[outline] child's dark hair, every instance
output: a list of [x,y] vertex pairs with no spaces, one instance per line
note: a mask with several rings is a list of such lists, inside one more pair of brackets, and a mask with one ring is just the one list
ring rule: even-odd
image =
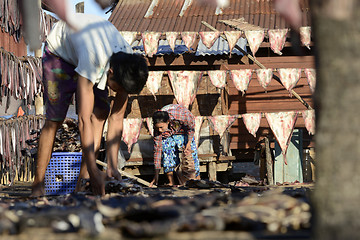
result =
[[154,125],[158,123],[166,123],[169,119],[169,114],[165,111],[157,111],[153,114],[152,119],[153,119],[153,123]]
[[110,66],[113,70],[114,74],[113,80],[119,84],[127,93],[132,94],[136,94],[140,92],[143,88],[146,83],[148,76],[148,69],[146,61],[144,57],[138,54],[130,54],[122,52],[118,52],[113,54],[110,59]]

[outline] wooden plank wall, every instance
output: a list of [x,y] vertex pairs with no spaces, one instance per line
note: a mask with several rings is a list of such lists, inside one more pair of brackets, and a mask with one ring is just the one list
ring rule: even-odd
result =
[[[301,111],[306,110],[306,107],[302,104],[285,89],[280,83],[273,79],[268,87],[266,91],[258,84],[256,73],[254,72],[251,79],[248,90],[244,96],[235,87],[232,81],[228,81],[229,89],[229,114],[259,113],[292,111],[296,110]],[[303,70],[305,68],[314,68],[314,56],[272,56],[270,57],[257,57],[258,61],[268,68],[302,68],[301,78],[294,89],[311,107],[314,107],[311,91]],[[254,148],[257,142],[261,140],[265,136],[271,133],[270,129],[265,117],[261,118],[261,124],[258,132],[256,138],[249,134],[244,124],[242,119],[238,119],[230,129],[231,139],[230,148],[243,157],[245,157],[242,150]],[[300,114],[296,122],[296,128],[303,128],[304,140],[304,147],[314,146],[313,137],[308,135],[307,131],[304,127],[304,120]],[[248,65],[234,66],[225,66],[229,69],[235,69],[250,68],[257,69],[258,67],[252,63]],[[274,75],[279,76],[278,72],[274,70]]]

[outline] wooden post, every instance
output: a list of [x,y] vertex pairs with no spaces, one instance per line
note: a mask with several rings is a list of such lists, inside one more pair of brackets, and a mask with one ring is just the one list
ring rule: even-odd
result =
[[265,143],[266,159],[267,173],[268,183],[269,185],[273,185],[274,184],[273,171],[273,166],[271,154],[270,149],[270,143],[268,137],[265,137]]
[[316,172],[315,167],[316,169],[315,162],[315,152],[314,148],[310,148],[310,155],[311,159],[312,159],[310,163],[312,172],[312,181],[315,181],[316,179],[316,174],[315,174]]
[[220,144],[222,145],[222,149],[223,149],[222,153],[219,154],[224,155],[225,155],[229,156],[230,152],[230,135],[229,131],[225,131],[222,138],[220,140]]
[[216,162],[212,161],[213,162],[209,162],[208,165],[208,172],[209,180],[212,181],[216,181],[217,179],[217,169]]
[[266,160],[267,159],[262,156],[264,146],[262,146],[258,154],[261,156],[259,156],[259,160],[260,168],[259,166],[260,176],[260,180],[264,180],[266,177],[266,166],[267,168]]
[[41,93],[37,94],[36,93],[35,100],[35,114],[38,115],[43,115],[44,113],[43,97]]
[[[143,184],[144,185],[149,187],[150,185],[150,183],[142,179],[131,174],[121,170],[122,169],[118,169],[118,170],[120,173],[120,174],[129,178],[133,179],[139,183]],[[96,160],[96,163],[104,167],[105,167],[109,166],[105,163],[99,160]],[[152,188],[157,188],[157,186],[152,186]]]

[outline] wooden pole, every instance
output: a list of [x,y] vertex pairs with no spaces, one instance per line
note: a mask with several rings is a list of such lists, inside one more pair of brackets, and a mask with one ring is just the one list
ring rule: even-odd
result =
[[[257,60],[250,54],[245,51],[239,47],[240,46],[235,45],[235,48],[240,51],[262,69],[266,69],[266,67]],[[304,100],[293,90],[291,90],[292,95],[296,97],[308,110],[312,109],[310,105]],[[204,21],[200,22],[207,27],[214,31],[216,31],[218,30],[206,22]],[[273,76],[275,80],[279,82],[282,86],[283,85],[280,80],[277,76]],[[226,40],[226,38],[225,34],[222,33],[220,36],[224,39]]]
[[217,167],[216,162],[212,161],[208,163],[208,176],[210,181],[216,181],[217,179]]
[[[135,180],[140,183],[144,185],[149,187],[150,185],[150,183],[144,180],[133,175],[119,169],[118,170],[120,173],[122,175]],[[96,160],[96,163],[104,167],[105,167],[109,166],[105,163],[99,160]],[[158,188],[154,184],[152,188]]]
[[[42,93],[37,93],[35,97],[35,114],[38,115],[43,115],[44,113],[43,95]],[[42,57],[42,48],[35,50],[35,57]]]
[[274,184],[273,171],[273,166],[271,154],[270,149],[270,143],[268,137],[265,137],[265,143],[266,163],[267,173],[268,183],[269,185],[273,185]]
[[259,160],[260,168],[259,167],[260,173],[260,180],[265,180],[266,178],[266,169],[267,167],[266,158],[263,158],[263,153],[265,146],[261,146],[260,150],[255,150],[258,151],[259,156]]

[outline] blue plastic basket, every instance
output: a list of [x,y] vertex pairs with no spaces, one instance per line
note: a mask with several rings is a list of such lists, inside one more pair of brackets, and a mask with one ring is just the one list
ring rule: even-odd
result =
[[72,193],[75,189],[80,171],[80,168],[82,156],[82,152],[54,152],[47,168],[45,174],[45,195],[62,195]]

